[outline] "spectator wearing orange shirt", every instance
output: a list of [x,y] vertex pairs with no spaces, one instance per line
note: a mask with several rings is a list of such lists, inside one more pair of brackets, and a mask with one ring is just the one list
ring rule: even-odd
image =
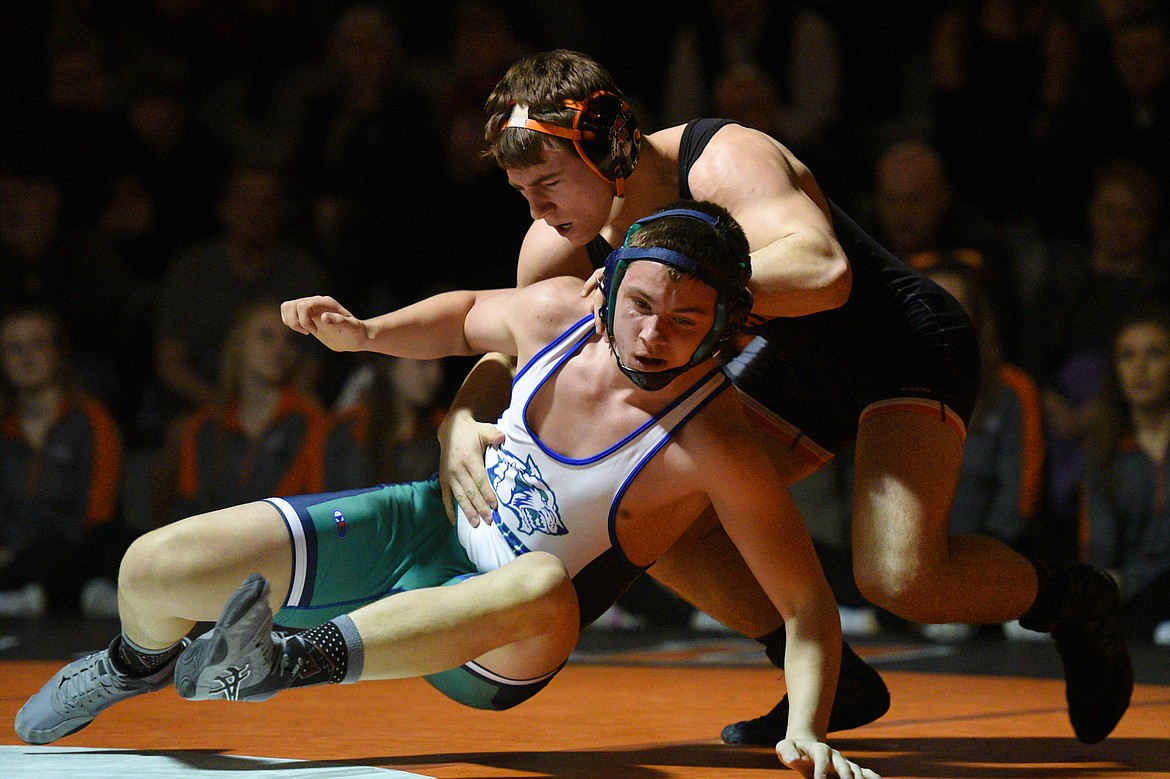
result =
[[56,611],[76,611],[87,601],[84,611],[103,613],[114,597],[117,563],[129,540],[116,516],[122,455],[120,436],[111,414],[102,403],[76,388],[71,381],[58,318],[46,311],[23,308],[0,319],[0,615],[31,616],[50,608]]
[[316,398],[295,384],[300,358],[292,333],[280,323],[279,302],[257,301],[243,308],[229,336],[222,355],[221,401],[204,406],[182,421],[177,443],[177,474],[172,519],[281,494],[295,494],[322,491],[323,447],[329,419]]

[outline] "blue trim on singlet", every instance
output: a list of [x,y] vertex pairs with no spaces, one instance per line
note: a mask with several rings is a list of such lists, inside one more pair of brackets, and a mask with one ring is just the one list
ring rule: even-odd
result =
[[550,378],[561,368],[563,364],[575,354],[576,350],[563,356],[541,381],[536,385],[525,404],[521,418],[525,430],[541,450],[551,458],[563,464],[572,465],[587,465],[602,459],[622,448],[634,438],[659,421],[677,406],[685,401],[710,379],[711,375],[722,371],[720,367],[715,368],[655,415],[623,438],[598,454],[582,458],[571,458],[564,456],[548,447],[531,428],[527,420],[528,408],[537,393]]
[[[302,511],[294,506],[296,516],[301,525],[305,548],[304,560],[305,564],[304,580],[298,604],[290,604],[299,607],[299,603],[311,603],[313,599],[316,579],[318,554],[318,544],[316,527],[312,518],[307,511]],[[290,549],[296,549],[295,540],[292,530],[289,526],[286,517],[285,528],[289,537]],[[296,577],[296,567],[297,561],[295,553],[291,562],[292,569],[290,581],[294,581]],[[269,501],[265,501],[272,505],[284,516],[284,512]]]
[[[608,533],[610,537],[611,547],[624,563],[631,567],[646,571],[646,567],[638,566],[629,560],[617,539],[616,528],[617,510],[625,493],[635,478],[665,444],[672,440],[674,431],[682,427],[716,397],[732,385],[727,376],[722,374],[719,387],[713,391],[681,419],[676,426],[655,445],[627,476],[624,482],[615,493],[611,506],[607,522]],[[709,373],[692,388],[691,393],[700,386],[706,386],[712,375],[721,372],[721,368],[717,368]]]
[[[586,320],[591,320],[595,317],[591,314],[583,317],[567,329],[550,343],[541,349],[518,371],[513,380],[513,387],[525,373],[540,359],[547,353],[569,338],[583,325]],[[592,337],[593,331],[591,330],[581,337],[579,341],[573,348],[570,354],[574,353],[579,350],[585,341]]]

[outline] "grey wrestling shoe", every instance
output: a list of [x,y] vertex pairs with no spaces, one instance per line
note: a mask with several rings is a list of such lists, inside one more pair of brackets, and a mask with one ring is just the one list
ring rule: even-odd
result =
[[215,699],[249,701],[267,700],[292,682],[293,676],[282,673],[282,647],[279,637],[273,634],[273,616],[268,603],[270,589],[267,580],[259,574],[252,574],[235,592],[227,602],[214,628],[194,641],[179,658],[175,671],[175,687],[182,697],[193,700],[208,700]]
[[28,744],[46,744],[81,730],[93,721],[99,713],[115,703],[139,695],[163,689],[171,682],[177,660],[173,659],[150,675],[138,677],[118,671],[112,660],[121,638],[114,639],[109,648],[70,663],[56,673],[17,713],[14,724],[17,735]]

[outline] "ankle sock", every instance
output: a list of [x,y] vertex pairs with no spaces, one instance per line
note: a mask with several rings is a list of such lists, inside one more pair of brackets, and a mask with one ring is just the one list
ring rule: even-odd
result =
[[784,626],[782,624],[778,629],[755,639],[765,647],[765,654],[775,667],[782,669],[784,668],[784,660],[786,645],[786,634]]
[[1018,620],[1021,626],[1031,630],[1042,632],[1050,632],[1064,615],[1064,603],[1068,589],[1068,571],[1061,568],[1053,569],[1041,561],[1029,558],[1037,573],[1037,596],[1033,603]]
[[123,631],[120,636],[117,645],[117,651],[111,654],[115,667],[119,670],[132,676],[144,677],[153,673],[176,657],[184,648],[181,640],[163,649],[147,649],[130,640]]
[[324,624],[288,637],[284,641],[283,653],[291,668],[296,669],[291,687],[325,684],[354,683],[360,679],[364,662],[364,650],[362,640],[351,618],[346,614]]

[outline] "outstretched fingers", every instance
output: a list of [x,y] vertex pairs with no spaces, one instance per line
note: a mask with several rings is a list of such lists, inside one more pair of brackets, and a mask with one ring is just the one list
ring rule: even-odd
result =
[[858,765],[827,744],[809,739],[785,739],[777,744],[776,750],[781,762],[807,779],[826,779],[831,776],[841,779],[882,779],[876,772]]

